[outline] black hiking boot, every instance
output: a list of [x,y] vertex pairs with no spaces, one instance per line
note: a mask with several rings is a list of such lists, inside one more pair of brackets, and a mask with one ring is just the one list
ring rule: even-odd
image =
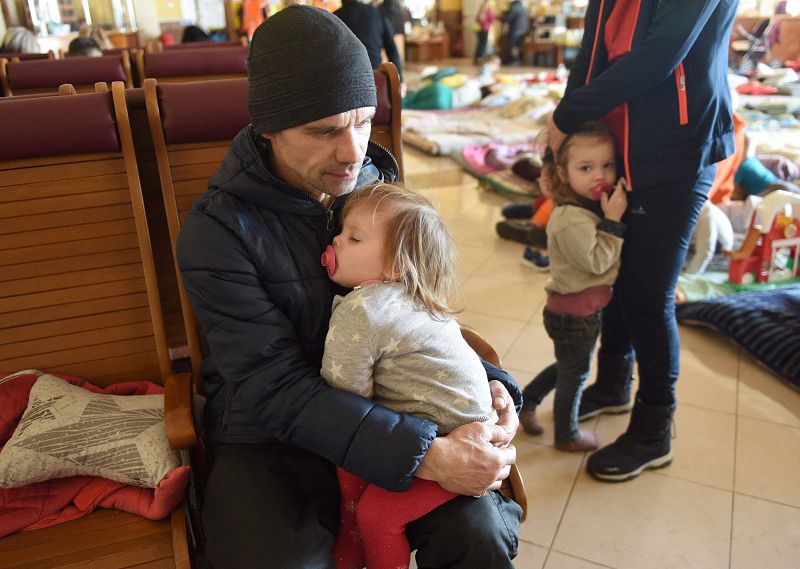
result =
[[673,457],[671,449],[671,428],[674,405],[647,405],[638,400],[633,409],[628,429],[616,441],[592,454],[587,461],[587,471],[594,477],[602,481],[621,482],[635,478],[644,470],[664,467],[670,464]]
[[598,353],[598,368],[596,381],[585,389],[582,394],[578,414],[578,421],[584,421],[601,414],[616,414],[628,412],[633,406],[631,395],[631,386],[633,379],[633,372],[635,361],[635,354],[631,351],[621,357],[615,354]]

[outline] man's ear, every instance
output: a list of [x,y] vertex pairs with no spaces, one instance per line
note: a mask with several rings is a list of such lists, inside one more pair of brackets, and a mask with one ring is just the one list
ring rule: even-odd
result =
[[265,133],[261,133],[260,136],[269,141],[271,141],[275,133],[269,132]]

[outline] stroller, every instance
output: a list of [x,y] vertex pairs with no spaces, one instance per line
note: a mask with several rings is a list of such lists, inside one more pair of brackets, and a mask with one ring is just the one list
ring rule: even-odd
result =
[[731,68],[736,72],[746,75],[751,75],[755,72],[757,64],[763,60],[769,51],[770,35],[773,30],[774,22],[770,17],[759,21],[749,32],[741,23],[736,26],[737,39],[731,41],[731,49],[733,53],[731,60]]

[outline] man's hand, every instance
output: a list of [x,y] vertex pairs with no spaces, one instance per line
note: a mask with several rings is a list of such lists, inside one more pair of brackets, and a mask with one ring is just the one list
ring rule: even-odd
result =
[[499,489],[502,481],[509,475],[510,467],[516,460],[516,450],[510,443],[516,433],[519,423],[512,399],[504,385],[498,381],[489,382],[494,409],[498,412],[499,420],[494,426],[481,423],[472,423],[459,427],[444,437],[437,437],[431,445],[416,473],[417,477],[435,481],[450,492],[476,496],[485,491]]
[[500,381],[494,380],[489,382],[492,398],[493,406],[499,417],[498,423],[491,427],[494,432],[490,441],[494,446],[502,447],[510,444],[515,435],[519,425],[519,421],[513,401],[505,386]]
[[433,442],[416,472],[416,477],[435,481],[448,491],[464,495],[479,496],[485,491],[500,489],[501,481],[509,475],[510,465],[514,463],[516,458],[516,451],[513,446],[495,447],[492,442],[496,435],[495,431],[503,429],[496,425],[492,426],[477,422],[461,426],[452,431],[446,437],[437,437]]
[[550,114],[547,121],[548,145],[557,159],[558,151],[567,135],[558,128],[554,122],[552,113]]

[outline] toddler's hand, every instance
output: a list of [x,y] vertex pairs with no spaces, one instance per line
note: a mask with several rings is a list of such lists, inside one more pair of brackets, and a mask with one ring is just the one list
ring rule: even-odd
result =
[[601,197],[601,208],[606,218],[612,221],[619,222],[627,207],[627,194],[621,178],[617,184],[614,192],[609,195],[604,193]]

